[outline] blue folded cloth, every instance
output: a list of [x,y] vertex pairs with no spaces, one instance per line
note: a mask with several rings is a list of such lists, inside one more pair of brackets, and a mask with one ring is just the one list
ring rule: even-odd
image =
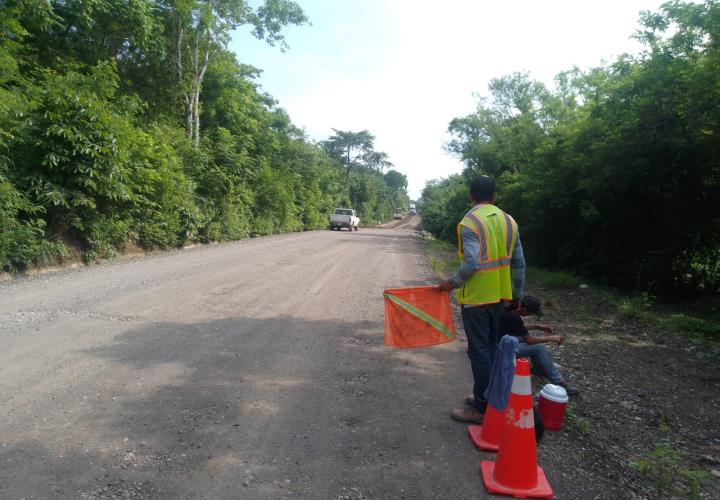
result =
[[499,411],[503,411],[507,406],[512,385],[515,369],[515,358],[519,345],[517,337],[506,335],[501,339],[497,350],[492,368],[488,385],[484,395],[489,404]]

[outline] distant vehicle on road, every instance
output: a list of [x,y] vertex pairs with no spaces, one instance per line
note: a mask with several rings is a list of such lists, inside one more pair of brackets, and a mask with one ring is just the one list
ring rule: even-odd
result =
[[393,219],[398,220],[402,220],[404,217],[404,215],[401,209],[396,209],[396,210],[393,216]]
[[355,210],[344,208],[336,208],[334,212],[330,217],[329,226],[331,230],[339,230],[344,227],[349,229],[351,232],[353,229],[358,232],[360,220],[357,216]]
[[416,205],[414,204],[410,204],[409,211],[409,215],[411,215],[411,216],[416,214]]

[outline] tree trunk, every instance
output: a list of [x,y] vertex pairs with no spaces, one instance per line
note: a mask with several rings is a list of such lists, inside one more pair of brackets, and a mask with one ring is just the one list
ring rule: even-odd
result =
[[[178,87],[182,89],[184,86],[183,48],[185,42],[184,35],[184,31],[180,17],[178,15],[177,24],[176,51],[174,57],[174,61],[176,68],[176,77]],[[183,98],[184,116],[187,137],[192,140],[194,136],[195,122],[193,118],[193,104],[191,96],[186,92],[181,93]]]
[[350,148],[348,145],[346,159],[347,157],[346,164],[346,165],[345,187],[347,188],[349,182],[349,178],[351,166],[350,153]]
[[[191,53],[192,71],[193,78],[189,96],[185,100],[190,102],[189,118],[190,124],[187,135],[191,138],[193,146],[199,146],[200,136],[200,107],[199,102],[202,85],[213,51],[210,45],[206,48],[201,61],[200,47],[203,28],[199,25],[196,30]],[[209,42],[210,38],[209,31],[206,35]]]
[[199,115],[199,98],[200,90],[198,85],[194,94],[194,102],[193,113],[194,117],[193,132],[194,133],[193,140],[193,144],[195,147],[199,146],[199,141],[200,139],[199,134],[200,130]]
[[[177,84],[181,92],[183,100],[186,134],[196,148],[200,141],[200,107],[199,103],[203,80],[211,59],[218,48],[214,48],[211,30],[200,22],[188,29],[192,35],[186,38],[181,17],[178,13],[177,21],[176,50],[173,58],[175,59]],[[188,56],[188,64],[187,75],[192,77],[188,83],[186,76],[186,68],[183,63],[183,54]],[[201,46],[203,41],[205,42],[204,54]]]
[[186,133],[188,138],[192,140],[194,132],[193,107],[192,102],[187,94],[184,95],[185,105],[184,103],[185,111]]

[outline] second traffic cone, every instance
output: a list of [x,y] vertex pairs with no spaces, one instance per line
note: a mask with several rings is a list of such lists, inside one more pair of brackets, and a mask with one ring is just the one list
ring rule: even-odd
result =
[[471,440],[478,449],[486,451],[497,451],[499,447],[501,435],[504,423],[504,415],[505,411],[496,410],[490,403],[487,406],[482,425],[468,425],[468,433]]
[[505,412],[504,426],[502,432],[496,461],[481,461],[481,472],[487,492],[513,496],[517,498],[553,498],[553,493],[543,471],[537,464],[536,447],[529,363],[527,359],[521,357],[517,362],[508,406]]

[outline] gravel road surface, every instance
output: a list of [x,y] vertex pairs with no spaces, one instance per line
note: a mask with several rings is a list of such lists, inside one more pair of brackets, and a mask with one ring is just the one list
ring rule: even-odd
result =
[[192,249],[0,283],[0,498],[307,498],[311,499],[418,498],[485,498],[477,467],[481,456],[467,441],[465,426],[449,420],[449,412],[470,389],[471,377],[462,342],[421,350],[397,350],[383,346],[383,288],[434,283],[411,224],[397,229],[362,229],[358,233],[325,231],[286,235]]

